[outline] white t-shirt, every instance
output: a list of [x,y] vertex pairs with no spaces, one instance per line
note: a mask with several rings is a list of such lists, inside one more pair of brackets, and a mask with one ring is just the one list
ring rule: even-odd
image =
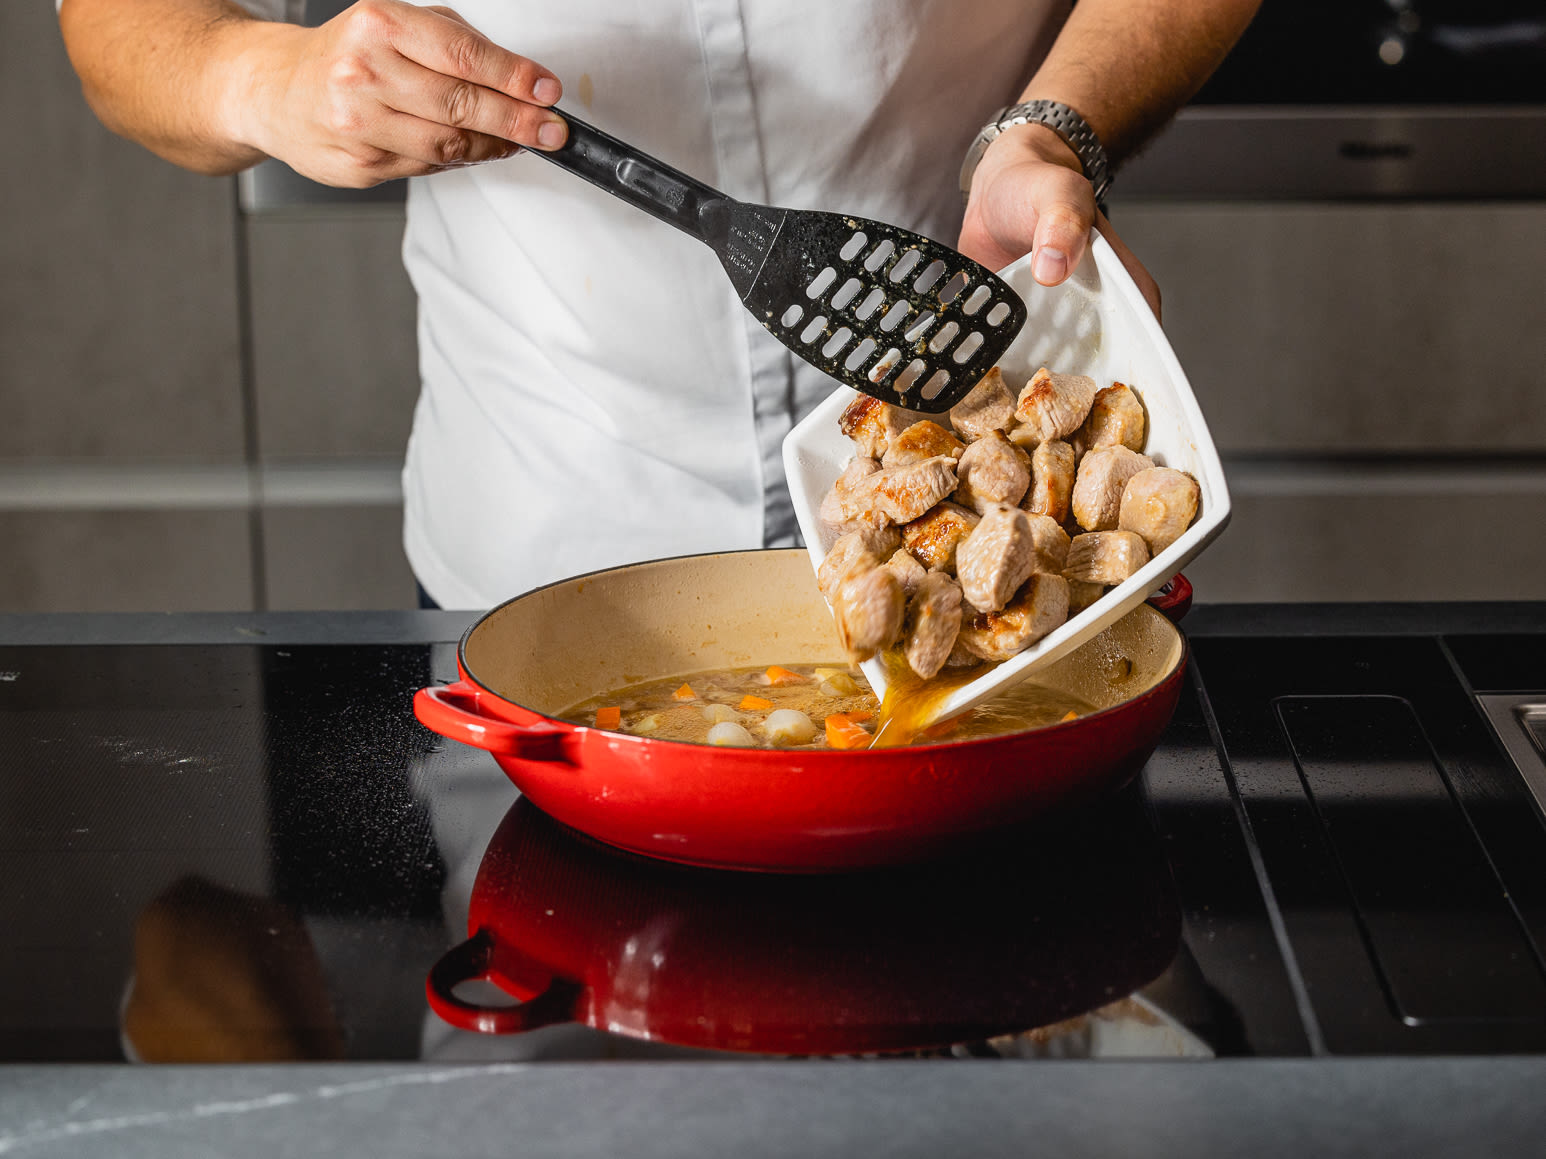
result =
[[[780,462],[780,443],[793,424],[837,384],[789,353],[744,310],[710,248],[537,157],[522,156],[412,181],[403,256],[419,298],[420,394],[404,471],[406,555],[430,595],[447,607],[483,608],[550,581],[612,565],[700,551],[793,544],[798,534]],[[739,199],[876,217],[953,244],[962,212],[956,177],[963,149],[993,111],[1014,99],[1067,17],[1068,0],[572,0],[559,4],[463,0],[457,10],[491,39],[550,67],[564,82],[562,108]]]

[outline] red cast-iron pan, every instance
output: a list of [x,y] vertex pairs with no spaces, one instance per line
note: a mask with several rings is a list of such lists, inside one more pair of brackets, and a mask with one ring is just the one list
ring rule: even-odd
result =
[[[603,841],[642,854],[703,866],[794,872],[852,869],[926,858],[959,846],[992,829],[1020,824],[1061,805],[1110,793],[1140,769],[1174,712],[1188,655],[1184,637],[1164,614],[1145,604],[1037,677],[1077,695],[1100,710],[1071,722],[1011,735],[871,751],[785,751],[712,747],[598,730],[557,720],[553,715],[595,694],[646,679],[755,665],[840,662],[830,615],[801,549],[785,549],[685,557],[617,568],[549,585],[493,608],[464,635],[458,650],[459,681],[418,691],[414,713],[431,730],[489,751],[523,794],[554,818]],[[1178,576],[1165,598],[1179,616],[1190,603],[1190,587]]]
[[[975,846],[952,859],[887,871],[822,877],[718,872],[679,866],[618,851],[563,827],[523,799],[512,806],[486,851],[473,889],[466,942],[447,952],[426,978],[429,1003],[443,1019],[462,1029],[502,1035],[569,1021],[678,1046],[775,1054],[842,1054],[929,1049],[984,1040],[1066,1020],[1129,995],[1168,967],[1179,946],[1181,919],[1170,877],[1140,799],[1125,793],[1114,800]],[[490,981],[522,1004],[488,1004],[458,996],[456,986],[475,978]]]

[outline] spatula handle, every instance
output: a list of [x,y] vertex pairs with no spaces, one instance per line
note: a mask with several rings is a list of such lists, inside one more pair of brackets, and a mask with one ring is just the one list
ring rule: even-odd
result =
[[569,132],[565,145],[556,151],[529,150],[707,243],[699,213],[707,202],[729,200],[724,194],[561,110],[557,110],[565,118]]

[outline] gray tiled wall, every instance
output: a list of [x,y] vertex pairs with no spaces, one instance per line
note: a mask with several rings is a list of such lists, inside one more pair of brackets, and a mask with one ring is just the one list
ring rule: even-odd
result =
[[146,510],[90,510],[0,511],[0,542],[5,548],[5,562],[0,568],[0,611],[222,611],[251,609],[253,597],[249,526],[247,511],[170,509]]
[[243,447],[235,268],[235,206],[230,183],[185,174],[109,133],[89,114],[64,52],[51,5],[35,0],[0,4],[0,156],[7,158],[0,194],[0,368],[5,420],[0,426],[0,458],[152,458],[208,461],[241,459]]
[[248,223],[258,445],[266,461],[316,457],[402,456],[418,388],[414,296],[400,259],[403,213],[395,208],[254,217]]
[[386,609],[415,606],[414,578],[401,548],[402,508],[394,503],[348,506],[266,507],[262,520],[268,607],[277,610],[356,608]]

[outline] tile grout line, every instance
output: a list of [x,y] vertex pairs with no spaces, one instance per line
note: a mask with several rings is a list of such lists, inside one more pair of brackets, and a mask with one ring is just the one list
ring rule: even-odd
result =
[[248,532],[253,603],[255,611],[265,611],[268,605],[263,485],[256,391],[255,352],[248,227],[241,205],[239,182],[234,177],[229,181],[234,220],[235,268],[239,349],[239,372],[244,432],[244,450],[248,479]]

